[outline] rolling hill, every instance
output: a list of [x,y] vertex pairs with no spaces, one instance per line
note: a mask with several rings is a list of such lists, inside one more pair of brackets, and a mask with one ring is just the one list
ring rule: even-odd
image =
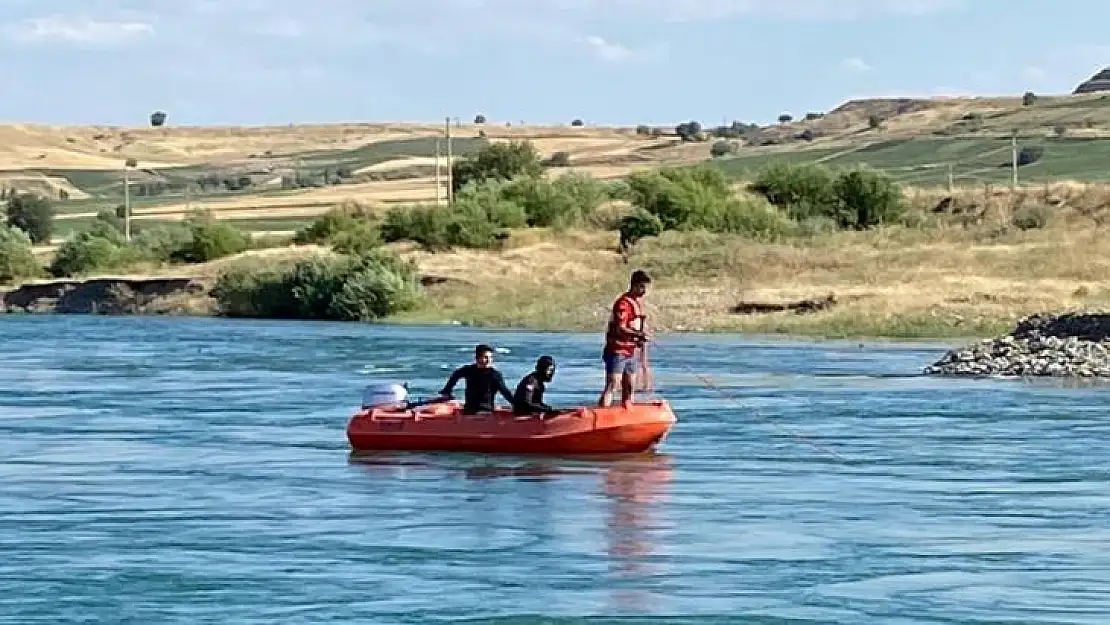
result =
[[[97,212],[122,204],[126,168],[136,220],[179,220],[192,208],[211,208],[216,215],[255,230],[291,230],[346,200],[383,205],[427,201],[446,196],[446,158],[442,158],[437,188],[436,149],[445,129],[439,124],[393,123],[353,123],[249,127],[70,127],[29,124],[0,125],[0,186],[38,192],[55,198],[59,214],[59,236],[87,224]],[[489,142],[528,139],[546,158],[561,151],[569,157],[570,167],[550,168],[549,172],[580,171],[607,178],[623,176],[639,168],[710,161],[735,178],[747,178],[774,161],[818,161],[833,166],[871,165],[910,185],[975,185],[1010,181],[1013,135],[1024,159],[1018,175],[1022,183],[1055,180],[1103,181],[1110,179],[1110,94],[1098,92],[1034,97],[932,98],[883,98],[852,100],[826,113],[808,113],[782,123],[761,127],[745,124],[705,129],[690,142],[678,137],[674,128],[452,124],[454,157],[472,153]],[[711,157],[713,144],[728,140],[733,147],[726,156]]]

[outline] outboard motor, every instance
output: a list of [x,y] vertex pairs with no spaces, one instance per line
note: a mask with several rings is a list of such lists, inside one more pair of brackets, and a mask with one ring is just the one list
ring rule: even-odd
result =
[[393,382],[371,383],[364,389],[362,399],[362,408],[367,409],[390,407],[405,408],[408,403],[408,392],[407,383],[402,384]]

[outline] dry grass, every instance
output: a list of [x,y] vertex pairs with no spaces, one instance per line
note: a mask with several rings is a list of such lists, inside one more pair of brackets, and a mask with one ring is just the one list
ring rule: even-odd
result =
[[[944,337],[989,336],[1009,329],[1018,317],[1035,312],[1110,307],[1110,291],[1103,279],[1110,271],[1110,240],[1103,229],[1088,223],[1080,228],[1076,219],[1061,219],[1045,229],[1022,231],[993,222],[968,227],[943,225],[922,229],[895,227],[861,233],[841,232],[770,245],[732,236],[675,232],[639,243],[627,264],[617,252],[614,233],[526,231],[514,234],[503,252],[466,250],[431,255],[410,245],[392,245],[395,250],[417,262],[424,274],[454,279],[428,288],[432,306],[397,319],[418,322],[453,320],[469,324],[601,332],[608,307],[634,268],[646,268],[656,280],[647,305],[656,329],[680,331],[740,331],[834,337]],[[133,268],[129,275],[212,277],[230,264],[266,265],[324,251],[316,246],[267,249],[184,269]],[[838,303],[828,311],[809,314],[781,313],[740,316],[730,311],[739,301],[784,302],[823,297],[832,293]]]
[[[1110,290],[1101,282],[1110,270],[1110,241],[1099,228],[1063,220],[1047,229],[1022,231],[993,222],[967,227],[944,225],[922,230],[900,227],[860,233],[837,233],[780,244],[765,244],[730,236],[672,233],[641,243],[626,265],[615,251],[615,240],[595,237],[560,238],[500,253],[471,251],[437,255],[413,254],[426,272],[466,280],[481,288],[481,297],[475,297],[475,287],[461,284],[433,286],[434,309],[408,317],[412,319],[451,319],[469,323],[556,329],[596,330],[603,325],[606,306],[622,288],[630,270],[643,266],[657,278],[649,303],[655,325],[661,329],[709,331],[732,330],[828,336],[943,337],[992,335],[1007,329],[1022,315],[1051,310],[1110,306]],[[787,302],[831,295],[838,301],[830,311],[811,314],[779,313],[759,315],[735,315],[730,309],[741,301]]]
[[[142,167],[156,168],[240,161],[267,152],[284,154],[332,149],[347,149],[382,141],[442,135],[443,125],[420,123],[292,124],[286,126],[250,127],[74,127],[33,124],[0,124],[0,169],[45,168],[99,170],[119,170],[126,158],[135,158]],[[476,136],[481,129],[492,140],[534,138],[541,152],[584,149],[590,151],[605,147],[616,150],[644,143],[645,139],[636,136],[632,128],[532,126],[506,128],[494,125],[479,126],[464,124],[451,129],[456,136]]]
[[[732,236],[674,232],[638,243],[627,263],[616,251],[616,233],[592,231],[560,234],[535,229],[514,233],[503,252],[464,250],[433,255],[408,244],[391,246],[404,256],[416,260],[425,274],[454,279],[428,288],[433,306],[401,317],[401,321],[454,321],[502,326],[600,331],[611,299],[622,290],[630,270],[643,266],[657,279],[648,304],[655,326],[662,329],[711,331],[732,330],[830,336],[939,337],[992,335],[1007,329],[1021,316],[1036,312],[1110,306],[1110,290],[1103,281],[1110,272],[1110,238],[1101,224],[1110,204],[1110,186],[1057,184],[1017,190],[960,189],[942,213],[931,212],[948,195],[946,190],[913,190],[907,193],[919,210],[923,228],[891,227],[865,232],[839,232],[771,244]],[[784,302],[823,297],[832,293],[838,302],[829,312],[739,315],[730,311],[739,301]],[[233,262],[270,263],[320,251],[310,246],[262,250],[204,265],[170,271],[208,278]],[[1013,226],[1015,214],[1031,206],[1045,209],[1049,218],[1044,228],[1022,230]],[[131,271],[161,276],[167,270],[151,267]]]

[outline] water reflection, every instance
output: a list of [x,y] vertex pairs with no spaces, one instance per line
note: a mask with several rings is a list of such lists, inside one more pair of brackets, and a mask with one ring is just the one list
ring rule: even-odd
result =
[[509,478],[527,481],[554,482],[566,476],[598,476],[596,491],[604,501],[603,525],[600,529],[604,542],[604,554],[608,561],[609,576],[605,582],[611,591],[612,607],[623,612],[642,612],[651,610],[656,598],[647,588],[658,571],[652,560],[656,547],[655,533],[662,528],[661,512],[664,508],[673,471],[671,456],[654,453],[598,458],[572,457],[523,458],[514,462],[508,457],[484,457],[467,454],[419,454],[395,452],[364,452],[352,451],[348,461],[372,472],[385,472],[393,476],[415,469],[432,470],[458,474],[467,480],[492,480]]
[[607,551],[613,583],[612,606],[619,611],[652,611],[656,598],[647,588],[650,578],[658,571],[652,564],[651,556],[656,548],[653,534],[660,521],[657,517],[660,509],[664,506],[668,487],[672,476],[670,456],[654,454],[649,456],[621,461],[615,464],[605,472],[603,492],[608,502],[608,513],[606,525]]

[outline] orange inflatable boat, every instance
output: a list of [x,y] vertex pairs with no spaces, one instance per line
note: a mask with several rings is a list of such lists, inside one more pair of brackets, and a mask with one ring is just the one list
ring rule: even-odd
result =
[[351,446],[358,451],[377,450],[450,451],[519,454],[581,455],[638,453],[650,450],[662,440],[676,422],[676,418],[667,402],[662,400],[635,403],[627,409],[619,405],[605,408],[581,407],[567,409],[544,419],[534,416],[515,416],[509,408],[472,415],[461,415],[461,402],[452,400],[409,409],[367,406],[361,409],[348,421],[347,434]]

